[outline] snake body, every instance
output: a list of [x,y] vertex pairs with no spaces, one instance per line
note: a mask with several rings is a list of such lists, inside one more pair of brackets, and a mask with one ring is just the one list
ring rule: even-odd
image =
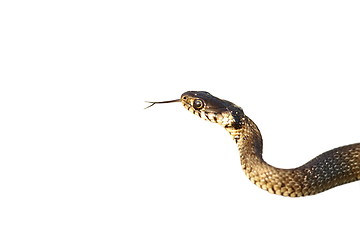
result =
[[[297,197],[316,194],[340,185],[358,180],[360,180],[360,143],[353,144],[336,148],[326,152],[316,157],[310,161],[299,167],[290,169],[283,169],[272,166],[264,161],[262,156],[263,144],[261,133],[256,125],[249,117],[245,115],[242,108],[226,100],[219,99],[207,92],[201,91],[189,91],[182,94],[181,99],[165,102],[181,102],[185,108],[201,118],[211,122],[219,124],[228,131],[237,145],[240,156],[241,166],[247,177],[255,184],[259,187],[271,193],[284,196]],[[153,104],[162,102],[150,102]]]

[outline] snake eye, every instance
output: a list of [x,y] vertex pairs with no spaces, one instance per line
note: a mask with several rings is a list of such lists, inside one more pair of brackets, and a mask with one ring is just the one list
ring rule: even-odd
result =
[[204,107],[204,102],[200,99],[196,99],[195,101],[194,99],[193,106],[195,110],[199,110]]

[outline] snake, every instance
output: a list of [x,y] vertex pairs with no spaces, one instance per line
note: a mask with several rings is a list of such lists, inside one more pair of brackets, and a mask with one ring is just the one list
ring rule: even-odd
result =
[[158,102],[147,102],[151,104],[147,108],[159,103],[181,102],[184,108],[203,119],[221,125],[229,133],[236,144],[239,152],[241,166],[247,177],[257,186],[273,194],[291,197],[299,197],[317,194],[340,185],[360,180],[360,143],[347,145],[330,150],[321,154],[299,167],[287,169],[274,167],[263,160],[263,141],[260,130],[257,126],[244,112],[242,108],[229,101],[218,98],[205,91],[187,91],[181,95],[180,99]]

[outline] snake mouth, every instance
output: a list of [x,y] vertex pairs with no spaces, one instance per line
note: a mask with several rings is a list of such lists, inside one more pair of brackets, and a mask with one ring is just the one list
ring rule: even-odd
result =
[[181,101],[182,105],[189,111],[194,113],[194,108],[193,110],[192,104],[186,101]]
[[[181,98],[181,101],[183,105],[187,110],[195,115],[196,115],[205,120],[208,121],[222,125],[227,125],[229,122],[229,118],[230,114],[229,113],[226,109],[222,108],[214,108],[213,106],[209,105],[207,101],[205,101],[205,99],[195,97],[191,97],[183,94]],[[195,101],[199,101],[200,100],[202,101],[200,105],[196,105]],[[196,106],[202,106],[198,109],[196,109]]]

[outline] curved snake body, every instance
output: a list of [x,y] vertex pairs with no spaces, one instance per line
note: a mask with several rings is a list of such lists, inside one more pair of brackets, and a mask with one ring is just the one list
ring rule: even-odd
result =
[[296,197],[316,194],[340,185],[358,180],[360,180],[360,143],[353,144],[333,149],[318,156],[300,167],[291,169],[283,169],[272,166],[264,161],[262,155],[263,143],[260,131],[254,122],[244,114],[243,109],[228,101],[220,99],[207,92],[201,91],[189,91],[182,94],[181,98],[177,100],[161,102],[149,102],[153,104],[169,102],[182,102],[185,108],[201,118],[211,122],[217,123],[224,127],[230,134],[236,143],[240,154],[241,165],[247,177],[255,184],[259,187],[271,193],[285,196]]

